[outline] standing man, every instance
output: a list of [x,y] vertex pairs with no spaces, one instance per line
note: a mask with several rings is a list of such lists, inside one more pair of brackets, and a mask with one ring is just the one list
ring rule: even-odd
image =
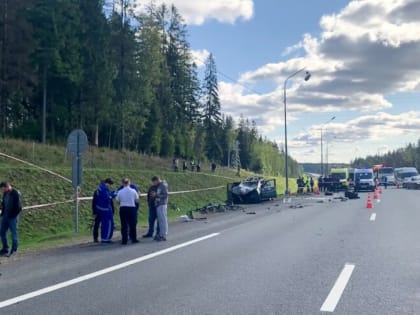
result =
[[388,185],[388,177],[387,176],[383,176],[383,180],[384,188],[387,189]]
[[[148,232],[142,236],[144,237],[142,238],[149,238],[153,237],[154,233],[154,229],[155,223],[157,220],[157,212],[155,203],[156,199],[157,186],[152,182],[152,184],[149,188],[147,195],[147,201],[149,209],[148,223],[149,225]],[[157,222],[156,231],[156,237],[158,237],[160,232],[159,229],[159,225]]]
[[314,181],[313,177],[310,177],[310,192],[313,193],[314,191]]
[[121,234],[122,236],[122,245],[127,245],[128,239],[128,234],[130,234],[130,239],[133,244],[139,242],[137,239],[137,215],[136,204],[139,200],[139,196],[136,190],[130,187],[131,183],[129,179],[123,179],[123,188],[118,191],[116,198],[120,205]]
[[[6,182],[1,182],[0,187],[3,192],[3,197],[1,205],[1,214],[2,218],[0,230],[0,234],[2,242],[2,250],[0,251],[0,255],[5,255],[9,257],[17,253],[18,245],[18,218],[22,208],[20,193],[12,187],[10,183]],[[9,254],[9,248],[7,240],[7,231],[10,230],[12,238],[12,248]]]
[[114,228],[112,197],[110,191],[111,187],[114,183],[111,178],[107,178],[100,184],[97,190],[96,208],[98,212],[100,217],[101,231],[101,243],[112,243],[112,239]]
[[322,191],[323,193],[324,187],[323,177],[321,175],[318,179],[318,187],[321,193]]
[[[139,200],[136,200],[135,206],[136,214],[135,219],[136,217],[136,226],[138,222],[138,214],[140,206]],[[135,190],[139,196],[140,198],[140,189],[134,184],[130,181],[130,183],[129,187]],[[117,193],[124,188],[124,184],[122,184],[118,189],[116,193]]]
[[216,170],[217,165],[216,164],[214,161],[211,165],[211,171],[214,173]]
[[99,193],[98,189],[96,189],[93,195],[91,209],[92,207],[93,225],[92,231],[93,237],[93,239],[94,243],[98,243],[100,222],[101,222],[100,212],[97,207],[97,201]]
[[151,194],[155,199],[155,204],[156,208],[159,227],[160,230],[158,236],[154,239],[157,241],[166,241],[168,230],[167,212],[168,198],[168,187],[166,182],[161,180],[159,176],[154,176],[152,179],[153,184],[157,187],[156,192]]

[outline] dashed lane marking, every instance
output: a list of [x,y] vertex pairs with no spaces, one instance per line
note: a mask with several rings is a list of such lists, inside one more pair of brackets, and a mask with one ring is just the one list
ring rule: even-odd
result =
[[334,312],[335,309],[350,279],[354,269],[356,265],[352,264],[346,263],[330,292],[320,309],[321,312]]
[[376,219],[376,213],[372,213],[370,217],[370,221],[375,221]]

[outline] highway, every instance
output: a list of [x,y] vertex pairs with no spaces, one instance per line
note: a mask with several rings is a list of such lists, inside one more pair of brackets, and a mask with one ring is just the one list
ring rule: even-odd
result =
[[250,209],[257,214],[235,213],[215,215],[206,222],[175,223],[171,226],[169,242],[157,243],[148,240],[136,245],[123,247],[118,245],[86,245],[18,256],[10,261],[2,259],[0,267],[0,314],[122,314],[126,315],[179,314],[239,314],[420,314],[420,191],[388,189],[380,197],[380,202],[374,202],[374,210],[365,209],[366,194],[361,194],[361,200],[338,201],[322,203],[313,202],[302,208],[294,209],[274,203],[262,204]]

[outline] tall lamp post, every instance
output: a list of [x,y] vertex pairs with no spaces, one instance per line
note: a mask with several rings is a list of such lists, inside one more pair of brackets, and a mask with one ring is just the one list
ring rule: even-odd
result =
[[[327,136],[326,143],[326,171],[327,175],[329,171],[329,152],[330,144],[331,144]],[[331,139],[336,139],[336,136],[335,136]]]
[[[286,188],[285,195],[289,195],[290,194],[289,187],[288,164],[288,148],[287,127],[287,84],[290,79],[302,72],[307,68],[303,68],[288,76],[284,82],[284,122],[285,144],[285,170],[286,184]],[[306,70],[304,80],[307,81],[311,78],[311,74],[307,71]]]
[[322,125],[321,130],[321,176],[325,176],[324,171],[324,162],[323,145],[323,130],[325,126],[326,125],[336,119],[336,116],[334,116],[331,118],[326,122]]

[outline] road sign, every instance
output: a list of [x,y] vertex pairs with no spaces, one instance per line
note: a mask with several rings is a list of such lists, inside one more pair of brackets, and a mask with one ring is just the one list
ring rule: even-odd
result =
[[82,155],[87,151],[88,147],[88,141],[86,133],[82,129],[77,129],[72,131],[68,137],[67,142],[67,150],[72,156],[72,182],[74,189],[75,216],[74,218],[75,222],[75,232],[78,232],[79,218],[79,199],[80,187],[82,183],[82,174],[83,170]]
[[73,156],[78,156],[86,152],[88,148],[88,139],[86,134],[83,130],[79,129],[76,129],[71,132],[67,139],[67,151]]

